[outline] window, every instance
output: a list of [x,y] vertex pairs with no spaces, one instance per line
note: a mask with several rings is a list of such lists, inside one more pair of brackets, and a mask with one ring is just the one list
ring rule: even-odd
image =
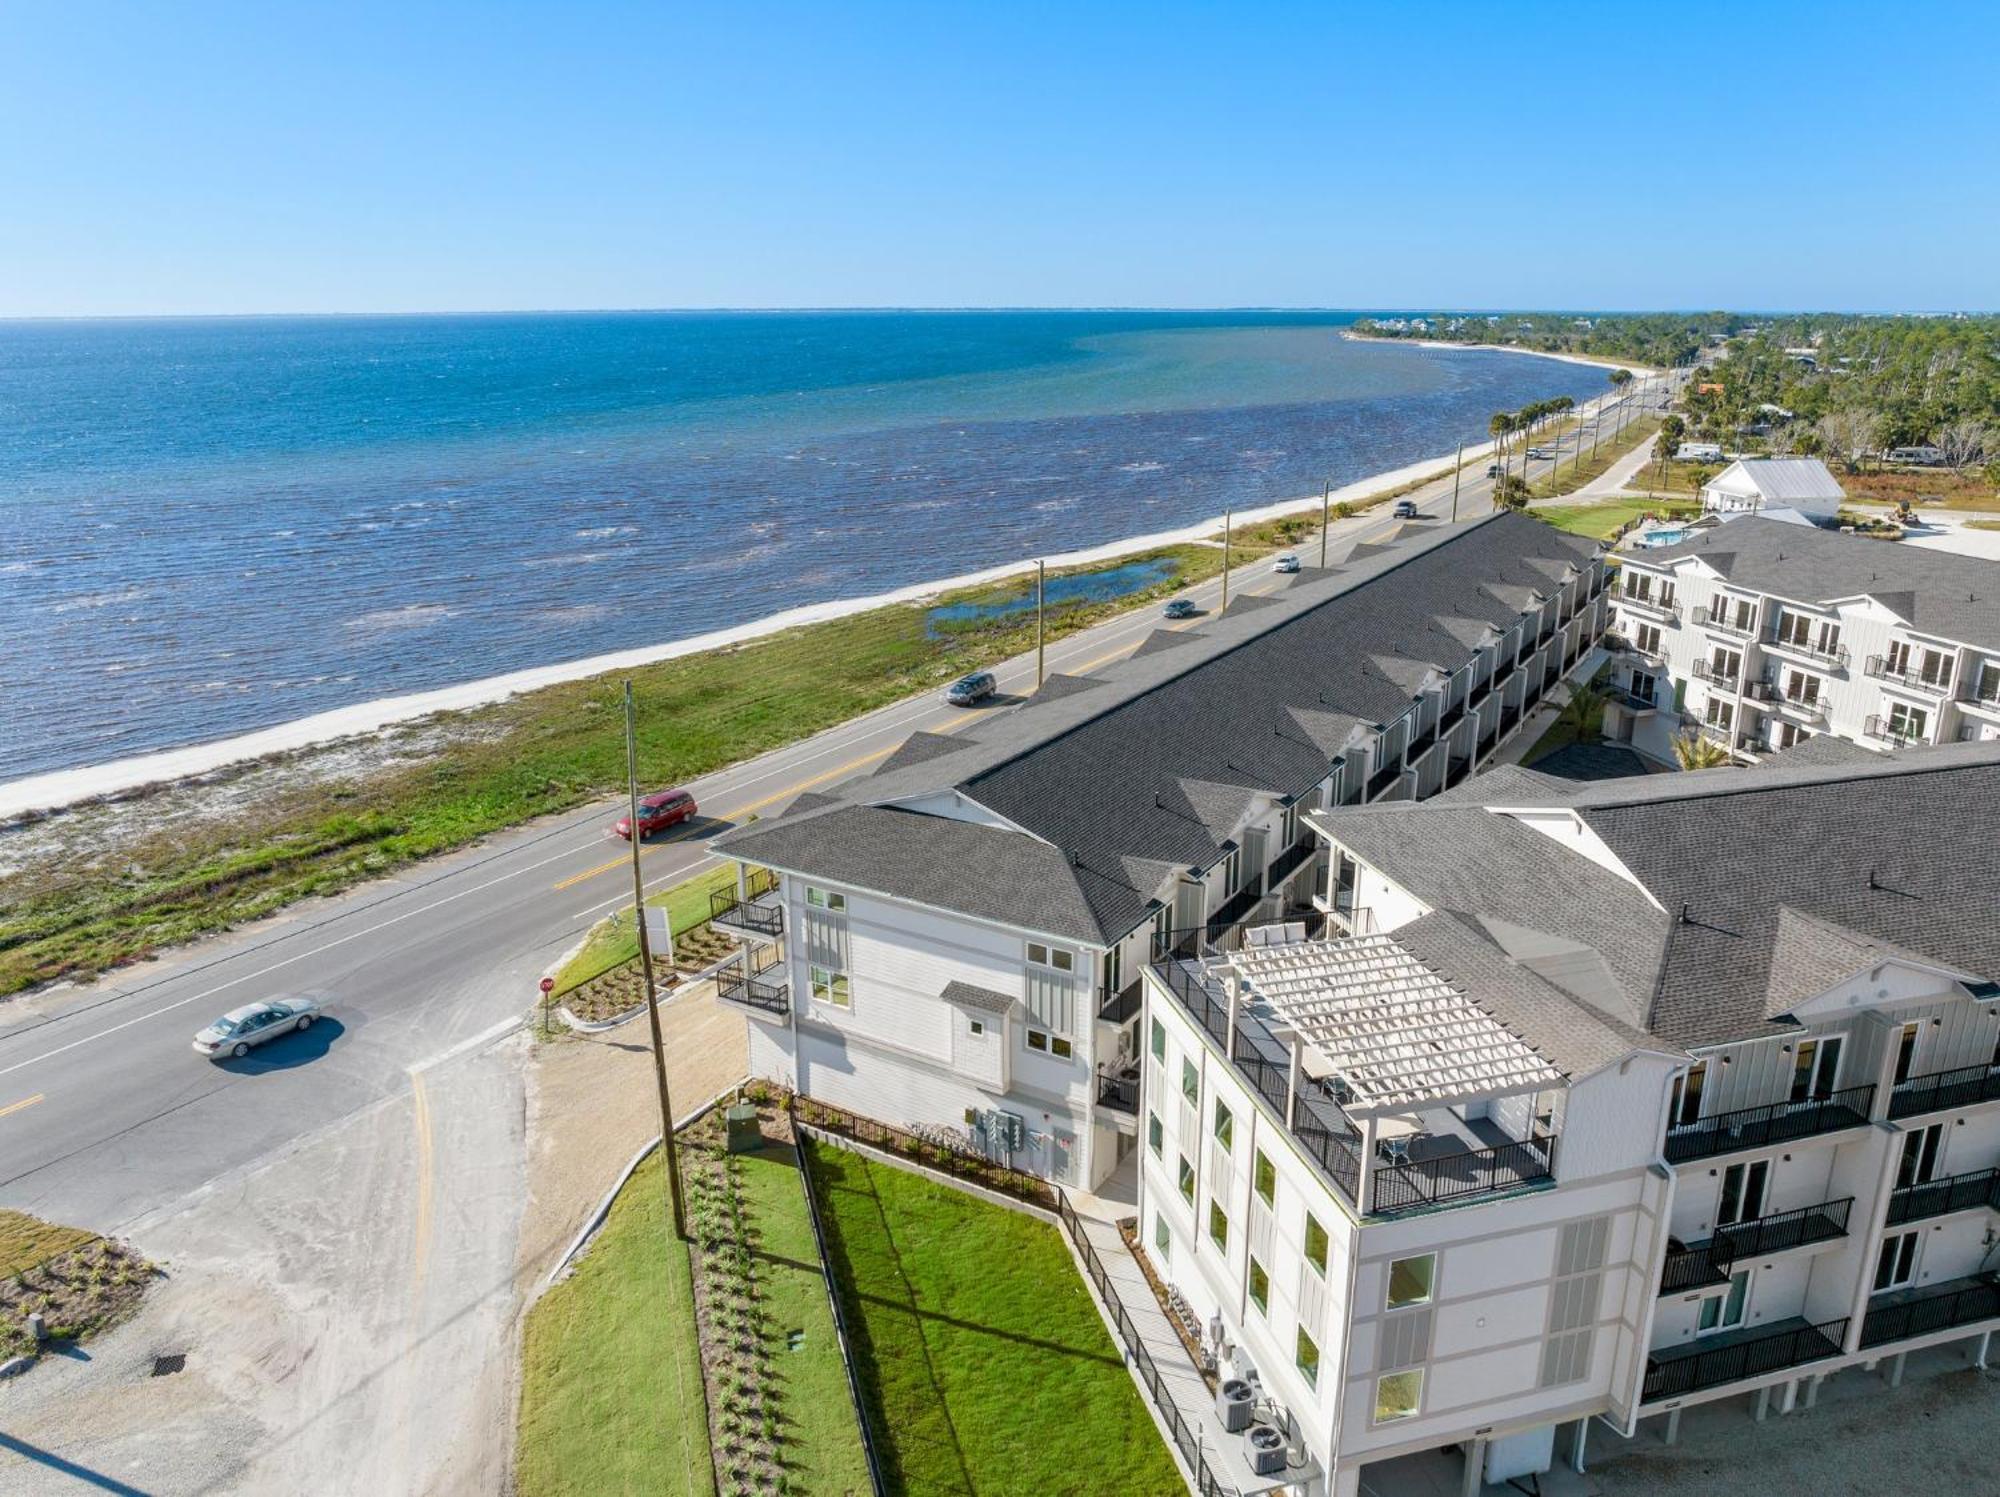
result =
[[1071,1058],[1073,1054],[1073,1046],[1071,1040],[1058,1035],[1052,1035],[1042,1030],[1030,1029],[1026,1031],[1026,1042],[1029,1048],[1047,1054],[1066,1059]]
[[1233,1145],[1233,1118],[1229,1109],[1218,1099],[1214,1104],[1213,1127],[1214,1137],[1224,1150],[1229,1150]]
[[1790,1100],[1795,1102],[1829,1097],[1835,1088],[1842,1045],[1840,1036],[1802,1040],[1795,1051]]
[[1907,1081],[1912,1074],[1918,1039],[1921,1028],[1920,1024],[1912,1022],[1903,1025],[1898,1038],[1893,1083],[1899,1085]]
[[1695,1123],[1701,1116],[1701,1100],[1705,1082],[1707,1061],[1695,1062],[1687,1072],[1675,1079],[1670,1107],[1670,1126],[1683,1126]]
[[1423,1377],[1421,1368],[1386,1374],[1377,1379],[1373,1417],[1376,1424],[1389,1423],[1415,1415],[1420,1408]]
[[1979,664],[1974,695],[1978,701],[1990,704],[2000,702],[2000,662],[1984,661]]
[[1432,1299],[1435,1269],[1435,1254],[1393,1260],[1389,1266],[1386,1309],[1394,1310],[1427,1303]]
[[1163,1024],[1157,1019],[1153,1019],[1151,1023],[1150,1036],[1150,1048],[1154,1059],[1164,1065],[1166,1054],[1166,1034]]
[[1710,664],[1711,674],[1716,680],[1733,684],[1737,683],[1741,674],[1742,657],[1738,651],[1717,647],[1712,652]]
[[1899,1189],[1931,1182],[1936,1176],[1943,1132],[1943,1124],[1934,1124],[1905,1134],[1899,1159],[1896,1185]]
[[810,987],[812,1000],[844,1009],[851,1008],[850,981],[847,973],[813,965],[810,970]]
[[968,1032],[973,1037],[983,1037],[986,1033],[986,1025],[984,1020],[973,1018],[968,1020]]
[[1163,1157],[1163,1127],[1157,1114],[1148,1111],[1148,1145],[1155,1157]]
[[1275,1207],[1275,1167],[1260,1149],[1254,1153],[1253,1176],[1253,1187],[1257,1196],[1269,1207]]
[[1228,1245],[1228,1223],[1226,1215],[1218,1202],[1211,1200],[1209,1213],[1208,1230],[1210,1239],[1219,1251],[1226,1254]]
[[1913,1277],[1914,1263],[1920,1230],[1915,1230],[1885,1238],[1879,1253],[1877,1266],[1871,1292],[1881,1292],[1907,1285]]
[[806,890],[806,902],[810,906],[836,912],[842,912],[846,909],[845,895],[808,886]]
[[1041,943],[1029,942],[1027,946],[1027,958],[1030,963],[1065,973],[1071,973],[1074,969],[1074,954],[1068,950],[1050,947]]
[[1302,1328],[1296,1334],[1295,1364],[1309,1386],[1316,1387],[1320,1369],[1320,1352],[1315,1342]]
[[1927,737],[1927,714],[1924,709],[1912,707],[1903,703],[1894,703],[1891,709],[1889,720],[1889,730],[1892,737],[1918,741]]
[[1810,706],[1817,703],[1820,695],[1821,682],[1819,677],[1801,671],[1794,670],[1786,672],[1784,692],[1787,700],[1797,704]]
[[1184,1200],[1192,1207],[1195,1193],[1195,1175],[1191,1165],[1184,1155],[1178,1158],[1178,1188]]
[[1248,1260],[1248,1296],[1251,1302],[1261,1314],[1268,1315],[1269,1280],[1267,1272],[1253,1255]]
[[1781,750],[1791,748],[1804,738],[1812,736],[1802,730],[1795,724],[1788,722],[1780,722],[1777,726],[1776,747]]
[[1164,1215],[1156,1212],[1154,1241],[1159,1254],[1163,1263],[1169,1259],[1172,1239],[1170,1227]]
[[1742,1325],[1750,1276],[1750,1270],[1739,1270],[1731,1278],[1725,1293],[1702,1300],[1699,1311],[1697,1333],[1704,1334],[1733,1328]]
[[1322,1278],[1327,1273],[1329,1239],[1326,1231],[1316,1217],[1309,1212],[1306,1217],[1304,1248],[1306,1261]]
[[1657,625],[1646,623],[1638,625],[1634,637],[1635,643],[1639,651],[1646,656],[1657,658],[1663,654],[1661,629]]
[[1726,731],[1733,725],[1734,707],[1730,701],[1722,697],[1711,695],[1706,702],[1705,721],[1712,726]]
[[1719,1204],[1715,1221],[1718,1227],[1754,1220],[1762,1214],[1767,1192],[1770,1163],[1767,1159],[1746,1163],[1731,1164],[1723,1172]]
[[1199,1074],[1193,1062],[1184,1057],[1181,1075],[1181,1089],[1186,1100],[1191,1104],[1198,1103],[1199,1089]]

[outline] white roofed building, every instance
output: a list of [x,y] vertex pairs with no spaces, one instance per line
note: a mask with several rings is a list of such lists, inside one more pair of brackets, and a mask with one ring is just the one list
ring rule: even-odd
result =
[[1847,496],[1821,459],[1805,457],[1770,457],[1737,460],[1700,489],[1705,512],[1728,514],[1788,508],[1818,520],[1832,520]]

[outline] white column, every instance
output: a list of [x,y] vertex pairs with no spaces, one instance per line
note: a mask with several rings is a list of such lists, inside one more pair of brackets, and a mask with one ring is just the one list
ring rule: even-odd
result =
[[1488,1440],[1483,1437],[1474,1437],[1466,1447],[1465,1466],[1462,1476],[1461,1497],[1477,1497],[1483,1486],[1483,1469]]

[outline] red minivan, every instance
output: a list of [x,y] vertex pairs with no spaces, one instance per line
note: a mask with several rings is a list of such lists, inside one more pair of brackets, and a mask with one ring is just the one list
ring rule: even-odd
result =
[[[692,818],[697,812],[697,804],[691,792],[677,788],[642,797],[639,803],[639,833],[642,839]],[[618,836],[629,839],[631,835],[630,816],[618,818],[613,829]]]

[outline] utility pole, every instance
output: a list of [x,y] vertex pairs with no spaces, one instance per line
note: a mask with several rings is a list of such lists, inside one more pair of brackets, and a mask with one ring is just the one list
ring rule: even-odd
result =
[[1045,561],[1037,560],[1036,625],[1037,689],[1044,683],[1044,649],[1045,641],[1044,618],[1045,582]]
[[1328,541],[1328,532],[1330,524],[1330,497],[1331,483],[1330,478],[1323,481],[1322,504],[1322,529],[1320,553],[1320,567],[1323,571],[1327,565]]
[[[644,904],[637,787],[635,708],[630,678],[624,682],[625,733],[628,774],[628,804],[634,908],[643,978],[643,992],[649,1023],[662,1127],[662,1150],[666,1164],[671,1219],[676,1238],[685,1238],[684,1210],[675,1144],[673,1120]],[[668,956],[672,958],[671,914],[668,917]]]
[[1224,556],[1222,572],[1221,601],[1219,612],[1226,612],[1228,604],[1228,593],[1231,550],[1231,530],[1233,511],[1225,511]]
[[1463,441],[1459,441],[1455,461],[1451,519],[1454,524],[1457,519],[1463,461]]

